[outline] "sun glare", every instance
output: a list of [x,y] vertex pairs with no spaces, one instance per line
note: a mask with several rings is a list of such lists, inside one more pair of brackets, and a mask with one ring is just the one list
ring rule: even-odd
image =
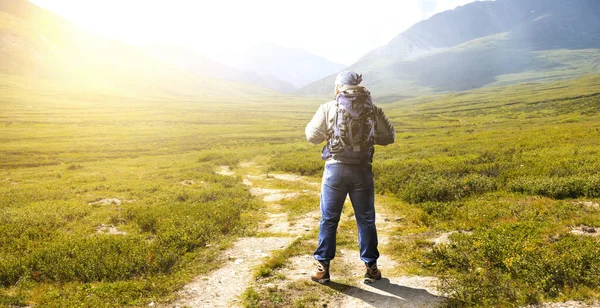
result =
[[362,1],[326,1],[308,0],[301,4],[273,0],[241,1],[228,0],[222,1],[190,1],[178,0],[166,2],[133,0],[123,1],[107,0],[101,1],[32,0],[36,4],[49,9],[87,30],[117,39],[133,45],[142,45],[154,43],[164,43],[184,46],[211,57],[218,58],[228,54],[234,54],[243,49],[265,41],[289,47],[300,47],[334,61],[349,64],[368,51],[385,44],[400,32],[424,17],[418,1],[393,2],[376,0],[366,6]]

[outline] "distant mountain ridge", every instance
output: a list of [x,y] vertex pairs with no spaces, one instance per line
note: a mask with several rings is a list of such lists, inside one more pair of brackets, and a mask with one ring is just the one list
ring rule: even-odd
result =
[[[427,93],[465,90],[492,85],[501,85],[526,81],[539,81],[570,78],[589,73],[600,72],[597,65],[600,55],[597,51],[600,46],[600,0],[497,0],[475,2],[436,15],[413,26],[393,39],[389,43],[366,54],[349,68],[365,74],[365,84],[381,95],[417,95]],[[331,75],[300,90],[299,94],[329,94],[335,77]]]
[[253,71],[262,75],[269,75],[279,79],[290,83],[296,87],[300,88],[308,84],[331,74],[337,73],[345,68],[345,65],[332,62],[322,57],[310,53],[302,49],[296,48],[289,48],[267,43],[262,43],[229,61],[230,65],[238,69],[248,71]]
[[288,82],[276,78],[267,74],[261,75],[255,72],[239,70],[223,64],[182,47],[160,44],[155,44],[144,48],[143,51],[150,56],[164,63],[192,73],[207,77],[238,82],[248,84],[252,84],[284,93],[290,93],[298,89]]

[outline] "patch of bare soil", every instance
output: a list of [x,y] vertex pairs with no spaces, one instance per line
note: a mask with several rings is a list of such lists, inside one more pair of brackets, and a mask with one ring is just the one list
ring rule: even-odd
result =
[[[434,277],[410,276],[390,276],[386,273],[399,265],[387,255],[382,254],[378,260],[378,268],[382,271],[383,279],[372,284],[364,284],[363,279],[366,269],[360,258],[358,250],[341,249],[339,254],[332,262],[332,281],[330,287],[340,291],[337,296],[332,299],[327,307],[432,307],[440,304],[445,300],[437,289],[438,279]],[[390,219],[384,209],[378,207],[376,222],[380,246],[383,246],[390,242],[390,233],[397,224],[401,223],[402,218]],[[341,277],[351,284],[336,283],[336,270]],[[345,219],[352,219],[350,216]]]
[[122,203],[122,201],[120,199],[116,198],[103,198],[105,199],[95,200],[97,201],[88,202],[88,205],[121,205]]
[[4,182],[8,182],[12,185],[18,185],[17,181],[16,183],[12,178],[4,178],[0,181]]
[[223,253],[226,259],[221,267],[207,275],[198,277],[179,292],[181,298],[167,307],[235,307],[240,306],[240,300],[239,296],[244,292],[252,280],[252,269],[261,263],[264,257],[268,256],[270,252],[276,249],[282,249],[291,243],[292,238],[242,238],[237,241],[234,246]]
[[433,307],[442,304],[445,298],[437,294],[436,287],[437,279],[434,277],[407,276],[397,277],[383,277],[382,279],[372,284],[363,284],[357,287],[351,286],[347,287],[343,285],[333,286],[335,288],[340,287],[344,288],[341,293],[338,300],[334,299],[328,307],[384,307],[388,308],[405,307]]
[[590,201],[577,201],[573,203],[576,205],[580,205],[586,207],[597,209],[600,209],[600,205],[598,203]]
[[439,245],[443,244],[447,245],[451,243],[450,236],[457,233],[473,234],[469,231],[452,231],[450,232],[443,233],[436,237],[431,239],[431,240],[435,245]]
[[[259,231],[277,234],[290,234],[287,238],[246,238],[238,240],[231,249],[225,250],[224,255],[230,256],[224,265],[206,276],[198,277],[180,292],[181,297],[172,307],[190,306],[195,307],[232,307],[241,305],[239,297],[252,283],[252,269],[260,264],[262,259],[275,249],[283,249],[292,242],[293,238],[318,227],[320,213],[318,209],[292,222],[289,221],[287,213],[281,213],[280,206],[276,202],[288,198],[293,198],[306,191],[298,191],[258,187],[254,185],[253,180],[263,180],[270,177],[284,181],[307,182],[304,178],[295,175],[272,174],[268,175],[246,175],[242,182],[250,188],[250,192],[265,201],[267,220],[259,227]],[[384,254],[377,262],[384,275],[383,279],[371,285],[362,283],[366,265],[360,260],[358,251],[342,249],[332,262],[332,282],[330,287],[338,291],[328,302],[328,307],[430,307],[440,303],[444,300],[436,290],[437,279],[433,277],[385,276],[398,264]],[[289,259],[283,268],[278,270],[286,279],[268,283],[272,288],[276,283],[278,288],[285,288],[288,282],[307,280],[315,267],[315,261],[310,254]],[[378,212],[376,221],[381,245],[388,243],[391,231],[402,222],[402,218],[388,219],[385,213]],[[220,166],[219,174],[232,174],[227,166]],[[352,215],[343,215],[343,220],[354,219]],[[255,285],[259,292],[267,286]],[[313,183],[317,188],[320,183]]]
[[115,226],[111,225],[109,225],[101,224],[96,230],[97,233],[115,235],[126,235],[127,233],[123,231],[118,230]]
[[274,179],[293,182],[299,182],[313,186],[319,187],[320,183],[311,181],[302,176],[293,174],[286,174],[268,173],[270,174],[250,175],[246,176],[249,180],[254,179],[263,179],[270,180]]
[[222,166],[219,166],[217,171],[215,172],[218,174],[228,176],[232,176],[235,174],[234,172],[230,170],[229,166],[224,165],[220,165]]
[[4,182],[8,182],[12,185],[18,185],[18,183],[12,180],[14,179],[11,178],[5,178],[0,181]]
[[239,165],[240,167],[245,168],[256,166],[256,163],[252,161],[248,161],[250,162],[241,162]]
[[273,189],[254,187],[250,189],[250,193],[253,195],[262,197],[264,202],[275,202],[296,197],[300,193],[287,190]]
[[289,221],[287,213],[267,213],[268,218],[259,229],[260,232],[275,233],[288,234],[291,236],[299,236],[309,231],[319,224],[320,217],[318,213],[312,212],[299,219],[297,219],[292,222]]
[[269,174],[268,177],[271,177],[280,180],[296,182],[303,181],[303,179],[301,176],[293,174]]
[[600,236],[600,228],[593,227],[589,226],[581,225],[580,226],[571,228],[571,233],[578,235],[589,236],[595,237]]
[[[392,231],[395,227],[399,225],[403,219],[403,218],[398,217],[398,218],[391,219],[386,216],[386,214],[379,211],[380,210],[378,206],[376,206],[377,213],[376,214],[376,225],[379,237],[383,236],[387,238],[386,234]],[[349,199],[347,202],[350,203]]]
[[[301,192],[288,190],[271,189],[259,187],[253,187],[250,179],[256,176],[248,175],[243,178],[243,183],[250,187],[250,191],[254,196],[261,197],[265,203],[267,220],[259,226],[259,231],[281,234],[288,234],[290,237],[270,237],[266,238],[256,237],[239,239],[231,248],[223,252],[224,259],[223,265],[206,275],[198,277],[179,292],[179,299],[173,303],[166,305],[170,307],[237,307],[241,305],[239,296],[251,285],[253,276],[252,272],[273,250],[284,249],[293,241],[294,237],[310,230],[318,224],[319,217],[315,214],[310,214],[290,223],[286,213],[278,213],[280,205],[274,203],[283,199],[296,197]],[[220,166],[217,173],[225,175],[233,175],[228,166]],[[254,165],[246,163],[245,168]]]
[[[329,287],[337,291],[332,297],[327,299],[327,307],[431,307],[440,304],[445,300],[437,289],[438,280],[434,277],[408,276],[392,276],[388,274],[399,265],[387,255],[382,254],[378,260],[378,266],[383,275],[383,279],[372,284],[363,283],[366,267],[360,259],[359,250],[340,249],[331,264],[331,280]],[[276,283],[278,289],[284,289],[288,283],[295,281],[309,281],[312,274],[316,267],[316,262],[312,255],[304,255],[291,258],[287,261],[283,268],[277,271],[286,279],[270,282],[267,286],[272,287]],[[402,218],[389,219],[384,209],[377,207],[378,211],[376,221],[379,237],[380,247],[386,245],[389,241],[390,234],[395,227],[402,222]],[[355,219],[353,215],[343,215],[342,219],[346,221]],[[316,219],[321,218],[317,212]]]
[[193,180],[183,180],[185,181],[181,181],[180,184],[186,186],[191,186],[195,184],[195,181]]

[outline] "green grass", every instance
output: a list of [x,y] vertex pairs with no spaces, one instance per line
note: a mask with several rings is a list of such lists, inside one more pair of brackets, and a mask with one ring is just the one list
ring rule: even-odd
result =
[[319,196],[315,194],[309,193],[304,193],[294,198],[288,199],[284,199],[279,202],[282,206],[284,211],[288,213],[288,221],[292,222],[301,217],[305,214],[312,211],[319,211]]
[[[283,269],[285,265],[291,258],[302,255],[311,255],[314,249],[314,240],[317,236],[317,232],[311,232],[298,238],[290,245],[282,250],[276,251],[262,264],[255,269],[254,274],[254,286],[248,287],[242,297],[244,307],[306,307],[325,306],[329,303],[329,298],[334,292],[334,290],[320,285],[309,280],[289,280]],[[310,272],[312,268],[306,270]]]
[[473,235],[456,237],[454,245],[435,248],[430,255],[436,267],[444,272],[444,287],[453,294],[452,304],[463,305],[511,306],[515,303],[533,303],[560,298],[578,298],[582,293],[597,290],[600,280],[600,262],[598,241],[590,237],[583,237],[562,232],[553,237],[548,237],[548,226],[536,221],[531,222],[504,224],[486,230],[478,229]]
[[[451,306],[508,306],[573,299],[591,300],[600,298],[598,276],[597,238],[571,235],[570,228],[581,225],[600,227],[599,210],[581,205],[583,201],[599,203],[600,156],[596,147],[600,136],[600,116],[597,105],[600,94],[600,77],[592,75],[570,81],[542,84],[524,84],[515,86],[408,99],[384,105],[385,111],[397,128],[397,142],[389,146],[376,148],[374,167],[376,189],[383,204],[404,220],[392,234],[395,240],[383,249],[403,267],[396,272],[407,274],[435,275],[443,278],[443,290],[452,296]],[[298,145],[289,152],[274,158],[272,165],[281,170],[318,175],[318,147]],[[450,245],[439,247],[430,240],[445,231],[471,231],[455,234]],[[352,230],[346,230],[339,241],[352,240]]]
[[[488,89],[442,96],[430,102],[423,98],[400,102],[389,114],[400,130],[399,142],[393,146],[378,150],[375,167],[378,191],[414,205],[421,212],[408,222],[407,230],[399,229],[397,235],[409,238],[397,245],[399,259],[415,272],[432,270],[444,279],[444,291],[454,295],[451,305],[506,306],[556,300],[599,298],[598,285],[596,268],[600,263],[593,257],[599,240],[588,237],[581,238],[570,234],[570,227],[579,225],[600,226],[597,210],[582,207],[577,200],[598,200],[599,162],[596,141],[600,137],[597,104],[600,80],[595,75],[573,81],[541,85],[529,84],[505,88]],[[456,237],[449,247],[436,248],[422,243],[428,232],[441,232],[454,230],[473,230],[472,237],[466,233]],[[411,233],[412,225],[425,227],[420,236]],[[526,260],[512,268],[506,266],[512,259]],[[408,258],[400,254],[412,250]]]
[[[242,234],[256,223],[245,213],[259,206],[237,179],[213,174],[211,165],[197,163],[196,154],[183,157],[161,157],[143,157],[81,164],[81,168],[72,171],[66,166],[39,167],[10,169],[11,182],[5,181],[0,188],[2,193],[0,234],[2,234],[0,254],[0,285],[10,288],[26,282],[30,285],[85,283],[95,283],[110,286],[120,282],[121,288],[135,292],[134,303],[152,295],[155,290],[165,294],[164,287],[136,290],[136,286],[151,281],[165,281],[161,276],[175,274],[190,267],[193,259],[209,257],[204,247],[209,244],[213,245],[232,236]],[[112,225],[127,235],[110,235],[97,232],[99,225]],[[103,205],[90,203],[103,198],[119,198],[123,203]],[[189,187],[181,185],[180,181],[190,179],[202,184]],[[54,299],[45,297],[39,302],[53,306]],[[60,294],[55,300],[62,300],[64,295],[70,298],[71,294]],[[171,291],[178,285],[170,282]],[[39,292],[36,286],[30,292]]]
[[[261,203],[250,195],[240,176],[228,177],[213,173],[217,166],[255,160],[268,172],[281,171],[319,177],[322,171],[321,148],[304,142],[304,127],[321,101],[288,97],[222,99],[167,96],[130,96],[125,94],[28,88],[15,79],[6,78],[0,89],[0,295],[0,305],[83,306],[141,306],[169,300],[185,282],[219,264],[220,251],[238,236],[251,234],[261,216]],[[498,306],[558,300],[599,298],[597,238],[577,237],[569,232],[574,225],[600,226],[597,209],[581,205],[581,201],[600,201],[600,156],[597,149],[600,128],[597,104],[600,91],[600,76],[589,76],[575,80],[544,84],[531,84],[401,100],[383,106],[398,131],[396,144],[376,149],[374,168],[379,203],[402,220],[392,232],[395,240],[381,249],[401,265],[394,272],[409,274],[434,274],[443,278],[445,291],[453,295],[454,305]],[[274,289],[258,297],[249,289],[246,302],[270,303],[274,306],[311,306],[316,300],[307,295],[322,294],[313,286],[297,282],[289,292]],[[317,235],[307,238],[270,258],[256,273],[262,279],[277,279],[277,272],[290,255],[310,253]],[[281,203],[292,219],[312,209],[318,201],[315,195],[303,195]],[[339,247],[356,248],[355,227],[351,221],[340,226]],[[454,235],[449,246],[436,247],[429,240],[438,233],[457,230],[473,231]],[[127,234],[99,234],[101,226],[112,226]],[[103,204],[93,203],[104,198],[118,198],[122,203]],[[286,188],[292,184],[264,179],[275,187]],[[194,181],[189,187],[182,181]]]
[[[35,304],[45,306],[141,306],[169,299],[179,287],[196,275],[206,272],[220,262],[218,250],[238,236],[252,233],[260,216],[260,204],[238,178],[214,174],[218,165],[233,165],[278,150],[297,135],[307,103],[296,98],[270,99],[267,109],[263,99],[196,99],[185,97],[133,97],[126,94],[103,94],[81,91],[56,91],[49,87],[29,88],[20,84],[16,78],[6,78],[0,93],[0,253],[0,305]],[[112,227],[127,234],[104,234],[101,226]],[[94,203],[105,198],[121,200],[107,204]],[[303,107],[289,107],[290,102],[302,103]],[[290,110],[295,110],[275,119],[274,115]]]

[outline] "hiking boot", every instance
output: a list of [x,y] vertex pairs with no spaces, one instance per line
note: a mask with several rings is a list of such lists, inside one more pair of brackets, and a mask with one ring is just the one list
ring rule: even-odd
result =
[[318,261],[318,263],[316,271],[311,277],[312,280],[321,284],[328,284],[330,281],[329,266],[330,265],[321,261]]
[[378,280],[382,279],[382,275],[380,271],[377,267],[376,263],[370,266],[367,263],[366,266],[367,270],[364,276],[364,282],[367,283],[373,283]]

